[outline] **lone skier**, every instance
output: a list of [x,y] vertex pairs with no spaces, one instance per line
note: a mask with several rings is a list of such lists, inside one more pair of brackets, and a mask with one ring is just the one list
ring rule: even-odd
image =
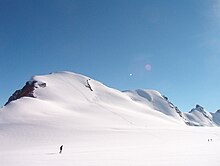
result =
[[61,145],[60,148],[60,153],[59,151],[60,155],[62,153],[63,145]]

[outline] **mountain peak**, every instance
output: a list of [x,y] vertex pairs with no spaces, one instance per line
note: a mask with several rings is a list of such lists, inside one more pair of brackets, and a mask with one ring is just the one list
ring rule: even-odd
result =
[[196,104],[195,108],[191,109],[192,110],[188,113],[191,113],[195,111],[199,111],[199,112],[203,113],[207,112],[203,109],[205,108],[201,106],[197,104]]

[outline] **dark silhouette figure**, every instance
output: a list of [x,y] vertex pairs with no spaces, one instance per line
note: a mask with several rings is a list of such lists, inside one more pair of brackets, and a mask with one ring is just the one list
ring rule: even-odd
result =
[[61,154],[63,149],[63,145],[61,145],[60,148],[60,152],[59,153]]
[[89,85],[89,80],[92,80],[90,79],[87,80],[87,85],[84,85],[91,90],[92,92],[93,90],[90,84]]

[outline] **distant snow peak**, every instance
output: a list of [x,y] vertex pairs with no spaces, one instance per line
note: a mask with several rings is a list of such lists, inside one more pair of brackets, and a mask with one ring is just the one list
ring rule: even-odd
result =
[[215,114],[210,114],[212,113],[206,111],[203,107],[197,104],[195,108],[191,109],[191,110],[187,115],[191,121],[195,124],[199,126],[214,126],[219,122],[215,122],[214,120],[216,118],[212,116]]
[[200,106],[201,105],[196,104],[195,108],[191,109],[189,113],[193,113],[193,112],[197,111],[202,113],[205,112],[204,107]]
[[205,108],[197,104],[196,106],[196,110],[203,112],[205,112],[204,109]]
[[204,107],[201,106],[197,104],[196,107],[191,110],[190,113],[192,113],[196,111],[200,112],[202,114],[206,117],[210,119],[211,120],[210,114],[211,115],[209,112],[205,111]]

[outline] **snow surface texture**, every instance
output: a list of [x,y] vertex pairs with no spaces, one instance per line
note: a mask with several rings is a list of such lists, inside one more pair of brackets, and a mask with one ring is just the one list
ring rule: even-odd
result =
[[[219,111],[213,114],[206,112],[202,107],[197,105],[190,113],[183,113],[166,98],[158,92],[153,90],[140,90],[120,92],[120,91],[107,87],[101,83],[92,79],[78,74],[67,72],[59,72],[44,76],[35,76],[30,80],[36,84],[33,94],[34,97],[22,97],[9,103],[0,110],[0,166],[25,166],[34,165],[56,166],[60,165],[95,166],[134,166],[144,166],[148,165],[152,166],[191,165],[206,165],[215,166],[219,165],[220,160],[218,156],[220,149],[215,147],[220,146],[220,129],[217,127],[192,127],[195,126],[218,126],[220,123],[220,115]],[[64,144],[62,154],[59,154],[59,147]]]

